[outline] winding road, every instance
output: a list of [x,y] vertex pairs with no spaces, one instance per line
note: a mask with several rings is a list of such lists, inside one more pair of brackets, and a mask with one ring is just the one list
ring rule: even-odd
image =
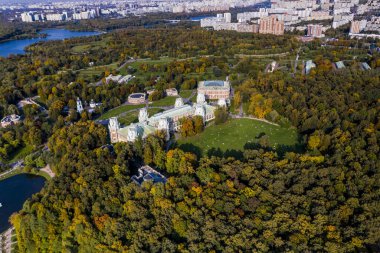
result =
[[[133,59],[129,59],[127,60],[121,65],[116,69],[118,71],[124,67],[128,64],[133,63],[139,60],[137,59],[131,58]],[[91,85],[95,86],[99,86],[103,84],[103,79],[102,79],[97,82]]]

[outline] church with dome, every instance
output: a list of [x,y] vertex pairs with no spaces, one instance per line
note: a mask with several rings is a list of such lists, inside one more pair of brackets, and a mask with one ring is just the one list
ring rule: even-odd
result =
[[185,117],[200,116],[202,117],[205,123],[214,119],[215,117],[214,112],[217,107],[207,104],[206,99],[204,94],[198,92],[197,98],[197,102],[192,105],[185,104],[182,98],[177,98],[175,102],[174,108],[162,112],[149,117],[147,108],[142,108],[139,112],[139,123],[133,123],[125,127],[120,127],[117,117],[110,118],[108,126],[111,140],[112,143],[121,142],[133,142],[140,138],[145,138],[149,135],[154,133],[157,131],[165,131],[167,139],[170,139],[170,134],[179,130],[181,126],[180,119]]

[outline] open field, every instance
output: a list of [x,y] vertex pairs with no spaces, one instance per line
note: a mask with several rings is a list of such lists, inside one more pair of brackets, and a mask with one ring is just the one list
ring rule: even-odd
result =
[[168,57],[160,57],[162,58],[156,60],[150,59],[139,59],[133,63],[129,64],[119,70],[121,75],[126,75],[128,74],[127,70],[129,66],[137,70],[136,71],[133,75],[143,78],[154,76],[158,76],[162,75],[162,72],[156,71],[148,71],[150,70],[145,71],[141,69],[141,65],[145,64],[150,65],[154,65],[158,66],[166,64],[176,59]]
[[174,106],[175,102],[175,101],[177,97],[172,97],[168,96],[156,101],[154,101],[151,103],[149,104],[152,106]]
[[[130,110],[142,108],[146,106],[146,104],[141,104],[137,105],[123,105],[116,108],[110,110],[106,112],[97,119],[102,120],[117,116],[121,114]],[[169,96],[160,100],[152,102],[149,103],[149,106],[160,107],[174,106],[175,102],[175,101],[177,97],[169,97]],[[127,118],[126,121],[128,121]]]
[[87,68],[79,71],[78,76],[83,78],[88,77],[90,77],[94,75],[99,75],[103,72],[108,71],[106,70],[111,71],[117,68],[118,67],[118,63],[112,63],[112,64],[101,66],[96,66]]
[[[134,123],[138,122],[138,116],[139,112],[138,111],[134,111],[118,118],[118,120],[122,125],[126,126],[132,124],[130,123]],[[164,110],[157,108],[151,108],[147,110],[150,117],[151,116]]]
[[90,50],[100,50],[108,46],[107,45],[107,44],[110,40],[110,38],[107,38],[107,37],[99,41],[95,41],[90,43],[82,44],[72,47],[71,49],[73,53],[84,53],[89,51]]
[[182,90],[179,92],[179,96],[183,98],[189,98],[193,92],[193,90]]
[[134,123],[138,122],[138,116],[139,112],[138,111],[134,111],[125,115],[118,117],[118,120],[121,125],[126,126],[132,123]]
[[285,128],[250,119],[232,119],[221,125],[213,125],[206,128],[204,132],[196,136],[178,140],[178,147],[184,150],[193,152],[200,156],[221,154],[225,154],[242,151],[247,147],[252,146],[257,143],[258,143],[259,137],[265,134],[269,137],[269,145],[274,149],[284,149],[285,147],[292,148],[299,145],[298,142],[298,135],[295,129]]
[[[129,66],[133,68],[137,71],[132,74],[139,78],[145,79],[158,76],[163,76],[165,72],[159,71],[153,71],[149,69],[149,66],[155,66],[156,69],[160,69],[161,66],[166,65],[174,61],[178,62],[184,59],[177,59],[169,57],[162,57],[158,60],[146,59],[139,59],[136,61],[123,67],[119,72],[122,76],[128,74],[127,70]],[[224,79],[226,78],[225,74],[219,77],[216,77],[213,72],[213,67],[207,67],[204,73],[191,72],[186,74],[187,79],[192,78],[201,80],[212,79]],[[143,64],[148,66],[146,70],[142,66]],[[198,61],[200,60],[194,57],[193,61]]]
[[126,112],[130,110],[142,108],[146,106],[146,104],[141,104],[137,105],[123,105],[116,108],[112,109],[101,115],[98,119],[101,120],[107,119],[113,117],[120,115],[122,113]]
[[33,147],[28,145],[26,145],[26,146],[19,149],[18,149],[8,161],[9,164],[17,161],[21,159],[22,159],[28,155],[33,152]]

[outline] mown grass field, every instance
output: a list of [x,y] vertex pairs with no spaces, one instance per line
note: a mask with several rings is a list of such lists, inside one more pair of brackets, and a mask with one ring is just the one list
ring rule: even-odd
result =
[[177,140],[177,143],[180,148],[186,151],[190,151],[202,156],[208,155],[216,151],[220,152],[237,151],[243,151],[245,146],[252,144],[258,143],[259,137],[264,134],[268,136],[270,146],[274,149],[284,146],[293,147],[298,145],[298,135],[295,129],[286,128],[251,119],[232,119],[221,125],[213,125],[206,128],[204,132],[196,136]]
[[96,66],[87,68],[79,71],[78,76],[79,77],[83,78],[90,77],[95,75],[97,76],[108,70],[109,71],[111,71],[117,68],[118,67],[118,63],[112,63],[112,64],[101,66]]
[[121,114],[130,110],[142,108],[146,106],[145,104],[140,104],[138,105],[123,105],[116,108],[110,110],[101,115],[98,119],[100,120],[109,119],[109,118],[118,116]]
[[[176,60],[178,62],[182,60],[169,57],[162,57],[158,60],[148,59],[140,59],[120,69],[119,73],[122,75],[128,74],[127,67],[133,67],[136,71],[133,75],[144,80],[148,78],[159,76],[163,76],[165,74],[160,71],[150,71],[149,69],[146,71],[142,70],[140,66],[144,64],[160,66],[168,64]],[[204,73],[199,73],[193,72],[186,74],[186,78],[193,78],[201,80],[212,79],[224,79],[227,77],[224,75],[217,77],[214,75],[212,67],[207,67]],[[198,61],[198,59],[194,57],[193,61]]]
[[120,70],[120,74],[123,75],[127,75],[128,73],[127,68],[131,67],[137,70],[136,71],[133,75],[137,76],[135,77],[145,78],[153,76],[159,76],[163,74],[162,72],[156,71],[145,71],[141,70],[140,66],[143,64],[154,65],[160,66],[161,65],[166,64],[174,60],[174,58],[166,57],[161,57],[161,58],[157,60],[149,59],[139,59],[133,63],[129,64]]
[[[132,124],[130,123],[134,123],[138,122],[138,116],[139,112],[138,111],[135,111],[128,113],[125,115],[119,117],[118,120],[122,125],[126,126]],[[164,110],[157,108],[151,108],[147,110],[150,117],[151,116]]]
[[71,49],[73,53],[84,53],[89,51],[90,50],[102,50],[102,49],[107,47],[107,44],[110,40],[110,38],[107,38],[107,37],[99,41],[95,41],[90,43],[82,44],[72,47]]
[[[123,105],[116,108],[110,110],[101,115],[101,116],[97,119],[102,120],[117,116],[130,110],[142,108],[146,106],[146,104],[141,104],[137,105]],[[149,106],[158,107],[174,106],[175,102],[175,101],[177,97],[165,97],[163,99],[149,103]],[[126,122],[129,122],[129,119],[125,119]],[[158,109],[156,108],[150,108],[153,109]]]
[[155,101],[149,104],[152,106],[174,106],[175,102],[175,101],[177,97],[171,97],[167,96],[169,97],[163,97],[165,98]]
[[188,98],[192,95],[193,91],[194,90],[182,90],[179,92],[179,96],[183,98]]

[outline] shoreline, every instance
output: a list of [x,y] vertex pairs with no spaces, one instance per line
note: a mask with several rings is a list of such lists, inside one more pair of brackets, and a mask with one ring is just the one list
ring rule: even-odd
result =
[[20,175],[23,174],[27,174],[36,176],[40,176],[45,178],[45,180],[50,180],[53,178],[50,174],[45,171],[42,170],[42,168],[37,170],[39,171],[36,173],[32,171],[28,172],[25,171],[21,168],[16,168],[18,169],[13,169],[8,172],[7,174],[5,171],[3,176],[0,176],[0,182],[7,179],[11,178],[14,176]]
[[102,35],[107,33],[106,31],[98,30],[97,29],[93,30],[81,30],[73,29],[62,27],[46,27],[48,28],[38,29],[36,34],[25,34],[17,35],[14,37],[2,40],[0,40],[0,45],[7,42],[22,40],[35,39],[45,39],[50,35],[46,33],[43,33],[43,31],[55,29],[53,30],[64,30],[72,32],[78,32],[78,33],[82,32],[86,33],[87,32],[92,32],[97,33],[99,34],[90,35],[93,36]]
[[[21,40],[34,39],[44,38],[48,35],[44,34],[40,34],[44,36],[37,36],[39,35],[38,32],[36,35],[24,36],[17,38],[18,37],[7,38],[9,39],[0,40],[0,44],[5,43],[11,41]],[[19,36],[18,34],[17,36]]]

